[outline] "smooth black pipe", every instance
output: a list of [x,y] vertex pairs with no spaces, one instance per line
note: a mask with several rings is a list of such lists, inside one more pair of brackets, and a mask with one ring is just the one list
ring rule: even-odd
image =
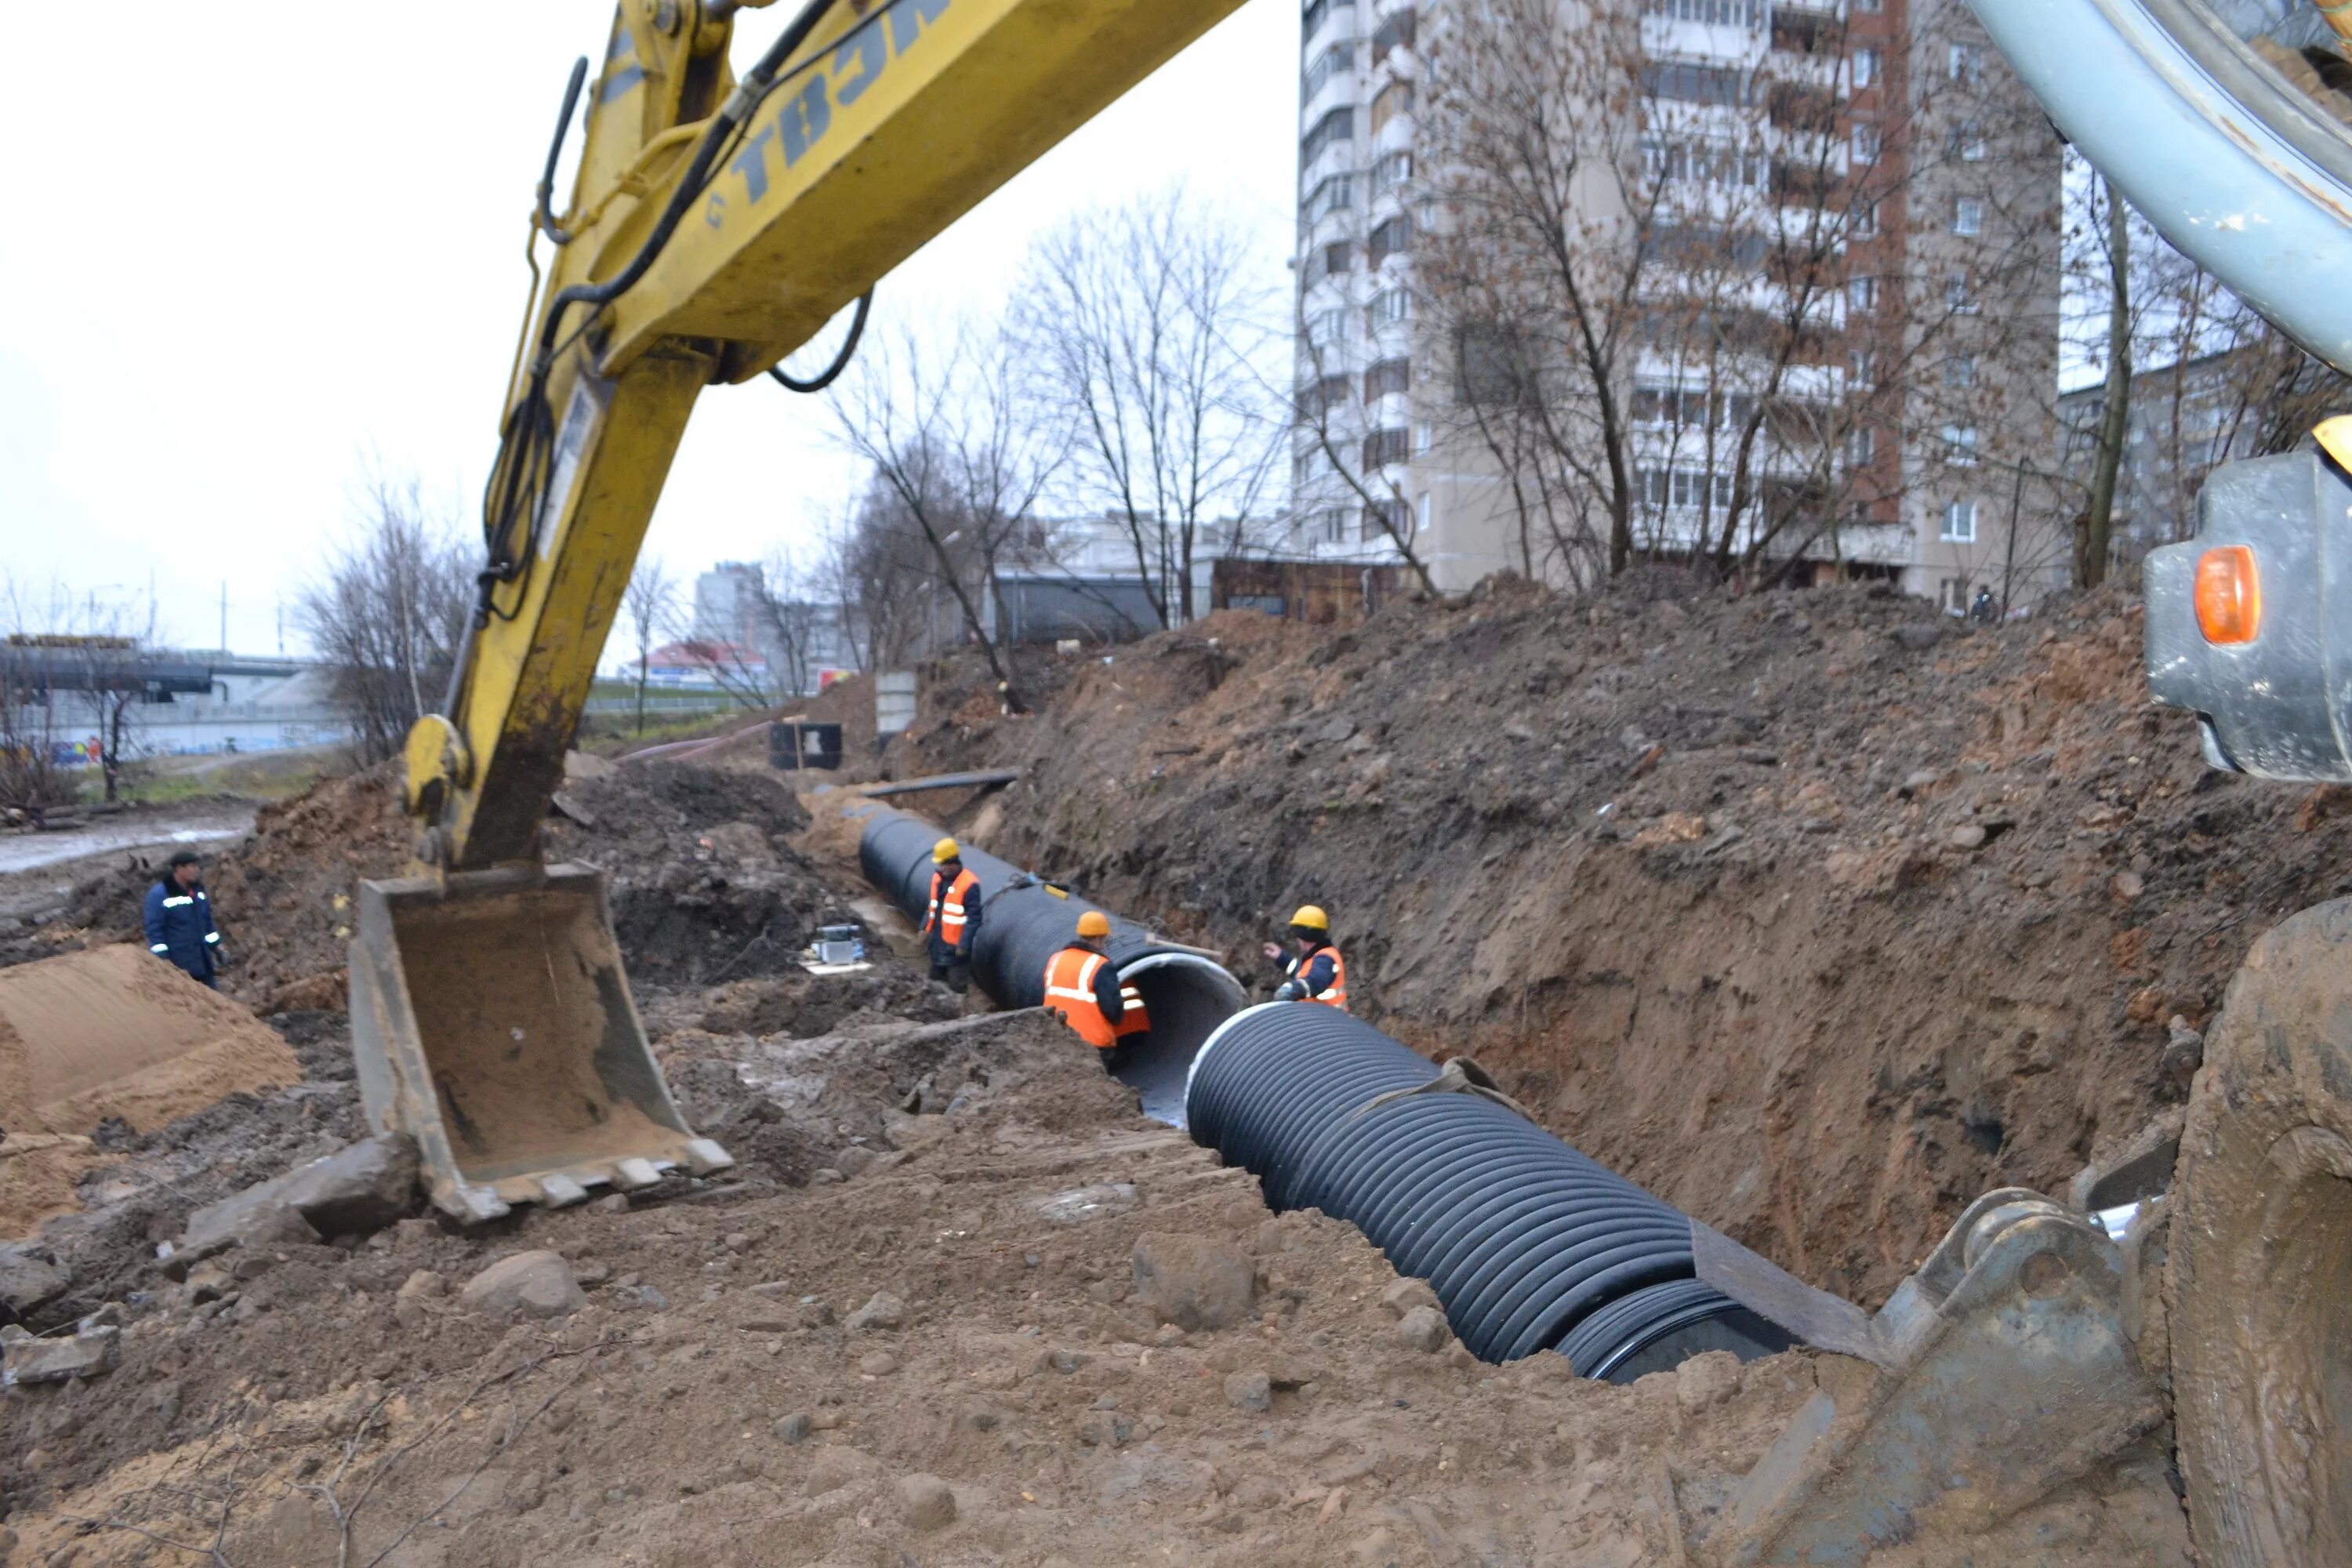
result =
[[[1105,948],[1124,983],[1136,986],[1152,1024],[1147,1044],[1118,1052],[1116,1074],[1140,1092],[1146,1114],[1181,1126],[1186,1071],[1202,1043],[1247,1002],[1240,983],[1214,958],[1157,938],[1139,922],[1105,910],[1112,929]],[[1098,906],[983,851],[964,845],[962,862],[979,879],[983,912],[973,952],[972,979],[998,1005],[1013,1009],[1043,1005],[1045,965],[1072,939],[1079,914]],[[862,807],[860,865],[868,881],[919,924],[928,910],[933,846],[947,833],[937,825],[908,813],[871,805]]]
[[1362,1021],[1331,1008],[1274,1003],[1240,1012],[1217,1028],[1192,1059],[1186,1093],[1187,1122],[1195,1140],[1260,1177],[1267,1202],[1278,1211],[1311,1207],[1357,1225],[1402,1274],[1427,1279],[1463,1344],[1490,1363],[1559,1349],[1581,1373],[1622,1383],[1707,1349],[1730,1349],[1746,1359],[1790,1347],[1788,1334],[1695,1279],[1688,1218],[1495,1100],[1459,1092],[1411,1093],[1438,1078],[1436,1065]]

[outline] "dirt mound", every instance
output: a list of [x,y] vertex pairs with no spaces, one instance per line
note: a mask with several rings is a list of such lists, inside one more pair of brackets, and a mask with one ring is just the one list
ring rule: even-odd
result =
[[942,707],[927,711],[906,771],[1017,764],[1027,776],[998,797],[988,847],[1256,967],[1255,948],[1299,901],[1332,909],[1359,1008],[1427,1050],[1474,1052],[1583,1149],[1826,1287],[1876,1300],[1979,1191],[2009,1181],[2056,1191],[2102,1142],[2122,1142],[2184,1092],[2200,1029],[2252,935],[2291,910],[2346,890],[2352,793],[2293,791],[2205,771],[2187,717],[2150,707],[2138,672],[2139,608],[2120,594],[2089,598],[2039,621],[1979,632],[1895,595],[1859,588],[1737,597],[1649,574],[1599,599],[1570,602],[1503,582],[1460,604],[1396,605],[1335,636],[1231,613],[1089,662],[1041,717],[973,723]]
[[231,1092],[298,1081],[300,1070],[292,1051],[250,1013],[135,945],[93,948],[0,971],[0,1128],[80,1135],[110,1120],[147,1131],[216,1101]]
[[656,761],[625,765],[609,776],[585,781],[564,792],[576,817],[551,822],[547,837],[549,858],[586,862],[609,871],[615,930],[634,979],[661,984],[709,984],[732,977],[786,971],[820,924],[850,918],[788,839],[809,821],[793,791],[769,773],[695,763]]
[[35,1237],[45,1221],[78,1211],[76,1185],[100,1159],[94,1142],[87,1137],[22,1131],[0,1133],[0,1242]]

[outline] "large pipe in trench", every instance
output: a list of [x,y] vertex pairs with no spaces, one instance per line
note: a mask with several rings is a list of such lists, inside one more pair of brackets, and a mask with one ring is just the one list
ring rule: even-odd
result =
[[[1140,924],[1104,910],[1113,923],[1108,953],[1142,994],[1153,1023],[1148,1050],[1120,1064],[1118,1076],[1142,1092],[1145,1110],[1255,1174],[1275,1211],[1311,1207],[1356,1225],[1399,1270],[1432,1285],[1457,1337],[1480,1358],[1496,1363],[1556,1349],[1582,1374],[1622,1383],[1718,1348],[1748,1359],[1790,1348],[1789,1334],[1695,1278],[1689,1219],[1502,1104],[1463,1093],[1411,1093],[1370,1106],[1381,1096],[1421,1088],[1441,1076],[1436,1065],[1370,1025],[1330,1007],[1285,1002],[1247,1007],[1242,986],[1213,959],[1154,939]],[[1090,904],[967,845],[961,859],[979,879],[985,911],[974,949],[973,979],[1002,1006],[1040,1006],[1045,967]],[[917,921],[927,912],[937,824],[889,808],[862,805],[861,866],[868,880]]]
[[1744,1360],[1790,1348],[1790,1335],[1696,1279],[1688,1216],[1593,1162],[1507,1106],[1473,1093],[1424,1091],[1442,1074],[1434,1063],[1359,1019],[1328,1007],[1281,1003],[1255,1005],[1225,1020],[1194,1055],[1185,1096],[1192,1137],[1260,1177],[1266,1203],[1277,1212],[1311,1207],[1356,1225],[1402,1274],[1428,1281],[1462,1343],[1490,1363],[1557,1349],[1583,1374],[1622,1383],[1712,1349],[1730,1350]]
[[[1139,1091],[1146,1115],[1181,1126],[1186,1073],[1195,1052],[1216,1028],[1247,1004],[1242,984],[1213,957],[1158,939],[1133,920],[1105,910],[1113,930],[1105,948],[1123,984],[1132,984],[1140,995],[1151,1025],[1147,1041],[1117,1053],[1116,1076]],[[1096,906],[981,850],[964,845],[961,861],[979,879],[983,911],[973,949],[972,978],[990,997],[1009,1009],[1042,1005],[1045,971],[1053,955],[1072,942],[1078,915]],[[910,814],[877,806],[856,808],[863,817],[859,859],[866,879],[918,923],[927,913],[932,868],[931,850],[945,830]]]

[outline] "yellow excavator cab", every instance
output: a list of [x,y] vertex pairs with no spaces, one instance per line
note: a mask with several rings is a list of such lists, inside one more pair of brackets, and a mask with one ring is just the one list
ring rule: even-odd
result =
[[366,1115],[380,1131],[404,1130],[416,1139],[433,1202],[469,1224],[498,1217],[516,1204],[573,1205],[602,1185],[625,1191],[651,1185],[677,1167],[701,1175],[733,1163],[716,1142],[695,1136],[677,1109],[647,1043],[614,941],[603,874],[590,866],[562,865],[360,883],[359,924],[349,952],[352,1039]]

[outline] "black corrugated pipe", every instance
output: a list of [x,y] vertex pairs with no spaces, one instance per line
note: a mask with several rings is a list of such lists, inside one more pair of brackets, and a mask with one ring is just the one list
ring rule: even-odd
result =
[[[1114,1064],[1118,1078],[1139,1090],[1146,1114],[1181,1126],[1186,1072],[1202,1042],[1247,1002],[1242,986],[1213,956],[1154,938],[1141,924],[1105,910],[1113,931],[1105,947],[1123,983],[1136,986],[1152,1024],[1146,1044],[1123,1047]],[[974,946],[973,980],[1003,1007],[1042,1005],[1045,969],[1054,954],[1070,942],[1079,913],[1098,907],[969,845],[962,846],[962,862],[979,879],[984,913]],[[864,817],[859,857],[866,878],[919,924],[927,913],[934,845],[946,830],[913,815],[871,805],[851,808]]]
[[1428,1280],[1462,1342],[1484,1360],[1499,1363],[1557,1348],[1584,1374],[1624,1383],[1709,1349],[1728,1349],[1747,1359],[1789,1348],[1788,1334],[1694,1278],[1689,1219],[1496,1101],[1463,1092],[1405,1093],[1367,1109],[1379,1097],[1427,1085],[1440,1075],[1433,1063],[1362,1021],[1327,1006],[1269,1003],[1240,1012],[1217,1028],[1194,1057],[1186,1090],[1187,1121],[1193,1138],[1260,1177],[1267,1203],[1277,1211],[1311,1207],[1357,1225],[1402,1274]]

